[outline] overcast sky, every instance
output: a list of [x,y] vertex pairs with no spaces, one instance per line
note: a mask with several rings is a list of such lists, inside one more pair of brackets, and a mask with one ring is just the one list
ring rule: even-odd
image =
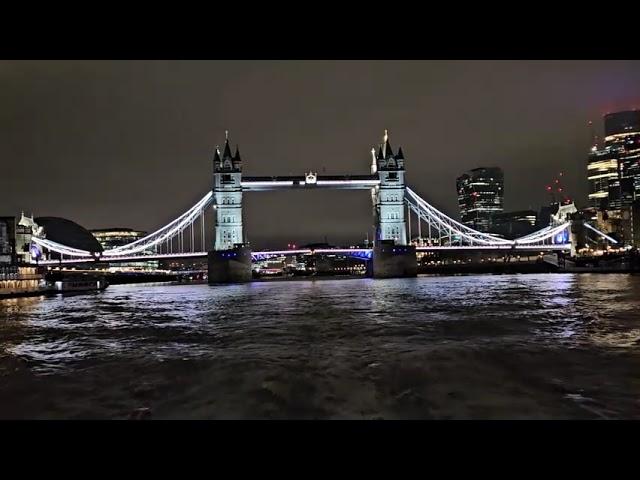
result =
[[[640,107],[640,62],[634,61],[50,61],[0,62],[0,215],[19,215],[21,209],[39,216],[63,216],[89,228],[124,226],[152,231],[184,211],[211,188],[212,149],[223,142],[226,128],[233,143],[240,143],[246,175],[301,174],[309,170],[337,174],[369,173],[371,147],[378,144],[386,127],[394,150],[401,145],[406,156],[407,183],[428,201],[457,217],[455,178],[464,171],[479,166],[500,166],[505,172],[505,210],[535,208],[548,201],[543,187],[560,171],[565,172],[566,189],[579,205],[586,203],[586,156],[590,145],[589,120],[601,131],[601,116],[607,112]],[[260,246],[274,246],[283,241],[358,241],[372,228],[371,206],[368,191],[314,191],[245,194],[245,225],[251,242]]]

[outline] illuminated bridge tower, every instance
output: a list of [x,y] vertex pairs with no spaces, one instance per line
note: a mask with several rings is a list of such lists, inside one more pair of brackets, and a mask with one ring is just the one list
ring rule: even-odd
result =
[[404,213],[405,180],[404,157],[401,147],[395,156],[389,142],[387,131],[385,131],[384,142],[379,148],[377,158],[377,172],[379,176],[380,182],[375,199],[376,229],[376,240],[389,240],[398,245],[406,245],[407,243]]
[[214,158],[213,207],[215,215],[214,220],[214,250],[218,251],[232,249],[234,245],[243,243],[242,208],[242,188],[241,184],[242,170],[242,163],[239,150],[236,146],[236,153],[232,156],[228,138],[227,137],[222,155],[216,147]]
[[208,253],[208,277],[209,283],[219,283],[242,282],[251,280],[251,251],[243,242],[242,205],[242,163],[238,147],[232,156],[227,133],[223,154],[216,148],[214,159],[213,189],[214,231],[214,237],[213,250]]
[[385,135],[372,168],[372,174],[377,172],[380,182],[373,194],[376,235],[376,239],[373,250],[370,273],[373,277],[380,278],[417,276],[417,264],[415,246],[407,246],[407,236],[404,212],[405,198],[405,178],[404,157],[401,147],[395,156],[389,142],[387,131]]

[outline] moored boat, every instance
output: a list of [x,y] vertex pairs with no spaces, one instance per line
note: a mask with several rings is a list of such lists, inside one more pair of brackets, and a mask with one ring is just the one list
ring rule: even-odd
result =
[[25,296],[42,294],[47,292],[48,286],[44,274],[40,272],[37,268],[28,266],[0,266],[0,298],[5,297]]
[[59,293],[84,292],[89,291],[100,291],[106,289],[108,285],[105,277],[98,275],[86,273],[82,274],[78,274],[50,275],[48,279],[51,286],[52,291]]

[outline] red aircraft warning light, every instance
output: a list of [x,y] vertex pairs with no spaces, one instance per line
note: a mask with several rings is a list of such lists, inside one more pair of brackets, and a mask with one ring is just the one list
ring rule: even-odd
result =
[[[561,180],[564,176],[564,172],[560,171],[555,179],[554,178],[551,184],[547,184],[545,187],[546,192],[550,195],[552,204],[558,201],[564,204],[568,204],[571,203],[571,199],[563,194],[564,188]],[[556,194],[558,194],[558,200],[556,200]]]

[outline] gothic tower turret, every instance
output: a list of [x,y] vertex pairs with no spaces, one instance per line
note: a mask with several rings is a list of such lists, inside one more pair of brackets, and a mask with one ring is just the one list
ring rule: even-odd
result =
[[242,169],[242,161],[241,159],[238,145],[236,145],[236,150],[235,154],[232,158],[232,164],[233,168],[239,171],[243,170]]

